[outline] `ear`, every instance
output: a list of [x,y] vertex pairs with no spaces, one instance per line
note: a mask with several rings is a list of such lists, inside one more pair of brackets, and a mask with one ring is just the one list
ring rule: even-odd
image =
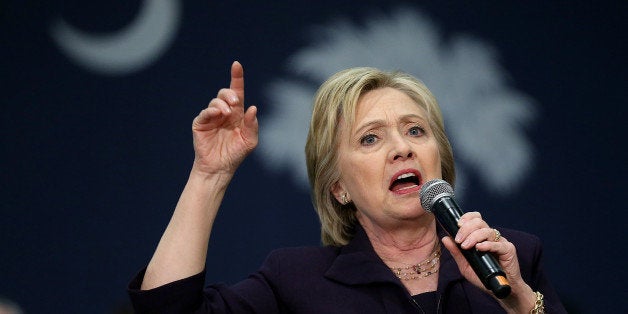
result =
[[[344,205],[347,203],[346,198],[348,194],[348,193],[341,182],[340,181],[336,181],[332,186],[330,191],[334,197],[340,204]],[[343,195],[345,196],[345,200],[343,200]]]

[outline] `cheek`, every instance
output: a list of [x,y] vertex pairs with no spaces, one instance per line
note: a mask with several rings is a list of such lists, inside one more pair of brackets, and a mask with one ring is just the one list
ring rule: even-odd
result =
[[435,154],[434,155],[436,167],[436,170],[439,178],[442,178],[442,164],[440,156],[440,152],[437,147]]
[[423,157],[422,164],[426,169],[424,170],[428,170],[440,176],[442,171],[441,170],[441,161],[439,148],[436,143],[430,143],[422,156]]
[[354,163],[349,166],[346,173],[348,179],[347,181],[355,188],[361,188],[365,187],[372,186],[377,178],[377,176],[374,165],[370,161],[366,160],[365,161]]
[[341,176],[347,189],[355,196],[358,194],[367,195],[375,190],[381,185],[382,175],[382,167],[376,162],[374,158],[359,158],[356,156],[350,159],[346,159],[340,163],[341,167]]

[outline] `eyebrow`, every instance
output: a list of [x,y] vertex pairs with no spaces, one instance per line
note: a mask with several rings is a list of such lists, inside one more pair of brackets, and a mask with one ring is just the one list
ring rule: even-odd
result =
[[[358,134],[362,133],[364,129],[369,129],[373,127],[373,126],[377,126],[386,125],[386,124],[385,120],[377,119],[378,120],[373,120],[366,123],[362,125],[358,128],[355,130],[354,134]],[[402,121],[414,120],[417,119],[422,121],[420,122],[427,122],[427,121],[423,116],[416,114],[407,114],[400,117],[399,120]]]

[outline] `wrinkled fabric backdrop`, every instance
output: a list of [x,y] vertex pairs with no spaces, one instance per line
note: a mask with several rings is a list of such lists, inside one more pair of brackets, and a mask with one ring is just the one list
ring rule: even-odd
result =
[[166,0],[104,1],[49,1],[3,1],[0,5],[2,116],[2,215],[0,221],[0,297],[15,302],[27,313],[122,313],[127,309],[126,284],[133,275],[148,262],[184,186],[193,157],[190,127],[192,119],[228,81],[231,61],[239,60],[245,67],[246,103],[259,106],[260,142],[258,149],[244,162],[230,186],[212,234],[207,272],[208,281],[233,283],[254,272],[273,247],[319,245],[319,225],[309,197],[303,150],[311,99],[317,86],[330,74],[349,66],[375,66],[386,70],[402,69],[424,80],[441,103],[457,161],[457,196],[464,210],[480,210],[489,224],[525,230],[541,237],[544,243],[546,269],[567,308],[573,313],[626,312],[625,291],[626,272],[623,261],[626,215],[621,197],[626,183],[625,117],[626,51],[625,2],[520,2],[470,4],[457,1],[424,1],[420,3],[397,1],[239,1],[235,2]]

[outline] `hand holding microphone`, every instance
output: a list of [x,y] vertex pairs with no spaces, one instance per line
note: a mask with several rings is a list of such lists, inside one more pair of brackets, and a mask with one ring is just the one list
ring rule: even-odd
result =
[[[459,207],[455,201],[452,187],[444,180],[437,179],[426,182],[420,190],[420,198],[422,206],[425,210],[434,214],[438,221],[447,232],[453,237],[458,233],[459,228],[458,223],[461,217],[464,213]],[[475,248],[465,249],[458,245],[462,253],[485,287],[493,292],[496,297],[502,299],[508,296],[511,292],[511,288],[505,273],[493,255],[489,252],[485,252],[479,251]],[[499,240],[500,235],[496,232],[495,241]]]

